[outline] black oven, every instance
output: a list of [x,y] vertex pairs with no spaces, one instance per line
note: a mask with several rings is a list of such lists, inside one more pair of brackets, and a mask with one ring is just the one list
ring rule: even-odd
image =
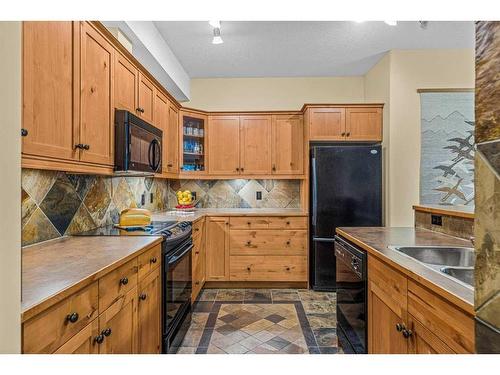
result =
[[163,292],[162,305],[164,310],[163,317],[163,353],[175,353],[179,347],[191,322],[191,303],[192,281],[192,253],[193,244],[190,236],[182,242],[169,249],[168,242],[164,242],[163,269]]
[[354,246],[340,237],[335,236],[336,276],[337,316],[337,333],[339,344],[345,353],[351,353],[360,354],[367,353],[367,269],[366,252]]
[[162,162],[162,131],[138,117],[130,112],[123,110],[115,110],[115,172],[137,172],[154,173],[161,172]]

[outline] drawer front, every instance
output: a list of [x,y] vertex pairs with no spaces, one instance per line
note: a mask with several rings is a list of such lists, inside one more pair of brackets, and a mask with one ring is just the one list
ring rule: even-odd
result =
[[307,251],[307,230],[230,230],[230,255],[306,255]]
[[474,321],[472,317],[448,302],[428,289],[410,280],[408,283],[408,312],[425,327],[453,350],[458,353],[474,353]]
[[99,310],[103,311],[107,308],[114,302],[136,286],[138,281],[137,275],[138,273],[137,258],[134,259],[125,264],[103,277],[99,281]]
[[307,281],[307,256],[230,256],[230,281]]
[[307,225],[308,217],[276,217],[230,217],[230,229],[307,229]]
[[406,276],[400,273],[388,265],[369,255],[368,258],[368,281],[370,290],[373,290],[382,300],[389,307],[402,319],[406,319],[407,295],[408,282]]
[[98,314],[98,284],[96,282],[65,299],[57,304],[27,321],[23,325],[23,353],[52,353],[91,322]]
[[145,252],[138,257],[138,275],[140,281],[146,276],[153,270],[159,267],[161,259],[161,244],[159,244]]

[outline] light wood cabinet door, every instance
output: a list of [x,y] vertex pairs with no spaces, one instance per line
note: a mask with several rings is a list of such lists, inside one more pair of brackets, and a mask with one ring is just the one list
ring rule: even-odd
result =
[[169,154],[168,148],[172,147],[169,142],[169,101],[165,95],[160,91],[156,90],[155,94],[154,113],[154,125],[162,131],[162,172],[168,172],[167,166],[169,162],[168,158]]
[[271,173],[271,144],[272,116],[240,116],[240,172],[243,174],[255,174],[259,175]]
[[23,127],[28,133],[22,137],[22,152],[26,154],[70,160],[78,160],[79,154],[75,146],[79,142],[78,103],[79,99],[78,82],[78,56],[77,43],[79,23],[67,22],[23,22],[23,56],[22,60],[23,86]]
[[154,118],[154,112],[155,92],[156,90],[153,84],[147,77],[140,73],[139,74],[138,99],[138,107],[137,111],[138,115],[142,118],[147,122],[153,124]]
[[222,281],[229,280],[229,218],[225,217],[208,217],[206,224],[206,245],[205,249],[206,257],[206,281]]
[[425,327],[417,320],[412,316],[408,314],[408,326],[410,334],[409,339],[409,354],[455,354],[455,352],[450,348],[435,334]]
[[160,354],[161,331],[160,308],[160,302],[161,298],[160,291],[160,269],[153,270],[139,285],[138,308],[138,352],[141,354]]
[[127,110],[133,113],[135,113],[137,106],[137,92],[139,75],[138,70],[129,60],[119,53],[115,51],[114,80],[114,90],[115,108],[120,109]]
[[99,329],[102,341],[99,345],[99,354],[132,354],[137,353],[137,290],[135,286],[132,290],[120,298],[99,316]]
[[114,49],[102,35],[88,23],[81,22],[81,94],[80,143],[89,146],[88,150],[82,150],[80,160],[97,164],[114,165],[113,144],[113,99],[112,68]]
[[209,150],[208,148],[209,172],[215,175],[235,175],[239,174],[240,168],[240,116],[209,116],[208,139]]
[[382,141],[382,108],[346,108],[346,140],[351,141]]
[[303,122],[302,116],[277,115],[273,116],[272,137],[272,174],[303,174],[304,141]]
[[343,140],[345,139],[346,125],[345,108],[311,108],[309,116],[309,138],[311,141],[318,140],[330,141]]
[[58,349],[53,354],[98,354],[98,344],[94,341],[98,334],[98,319],[94,319],[93,321],[80,331],[63,345]]
[[163,145],[167,148],[164,152],[166,158],[166,162],[163,168],[165,172],[174,173],[178,173],[179,171],[179,113],[177,108],[171,103],[169,105],[169,110],[168,125],[166,133],[166,143]]

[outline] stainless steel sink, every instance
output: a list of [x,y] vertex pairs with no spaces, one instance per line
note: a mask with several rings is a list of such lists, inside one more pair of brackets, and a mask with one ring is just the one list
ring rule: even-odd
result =
[[471,286],[474,286],[474,271],[473,267],[441,267],[440,271],[467,284]]
[[475,262],[474,249],[465,247],[450,247],[428,246],[391,246],[391,248],[398,251],[423,263],[434,265],[457,267],[473,267]]

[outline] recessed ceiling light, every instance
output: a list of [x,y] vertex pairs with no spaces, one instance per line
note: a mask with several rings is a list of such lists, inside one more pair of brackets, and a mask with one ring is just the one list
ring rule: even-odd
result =
[[220,21],[209,21],[210,26],[212,26],[214,28],[219,28],[220,30]]
[[397,24],[397,21],[384,21],[387,25],[394,26],[398,25]]
[[223,41],[220,35],[220,28],[214,28],[213,33],[214,36],[213,37],[212,44],[222,44],[223,42]]

